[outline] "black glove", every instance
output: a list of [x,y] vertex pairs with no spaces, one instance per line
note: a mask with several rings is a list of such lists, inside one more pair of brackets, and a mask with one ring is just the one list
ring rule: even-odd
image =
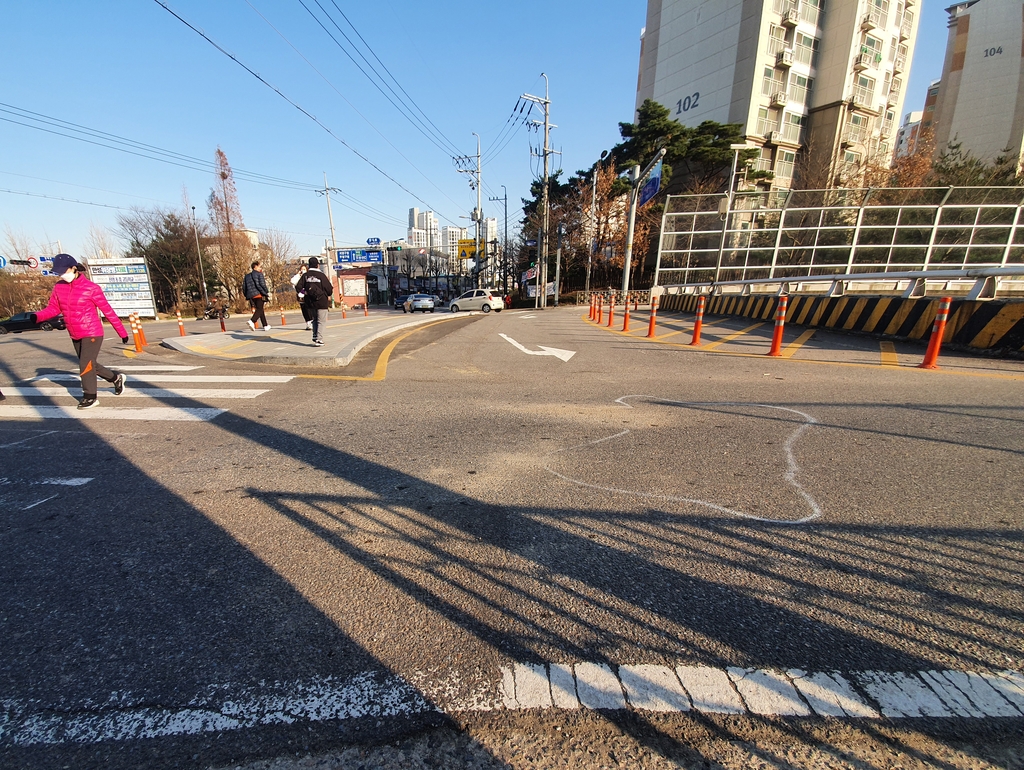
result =
[[123,344],[127,344],[129,339],[128,336],[122,336],[121,339]]

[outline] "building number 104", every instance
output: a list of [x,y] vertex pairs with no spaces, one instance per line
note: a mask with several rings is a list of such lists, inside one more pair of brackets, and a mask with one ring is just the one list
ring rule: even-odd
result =
[[680,114],[688,111],[691,109],[697,108],[700,96],[699,92],[695,92],[692,96],[688,96],[677,101],[677,110],[675,114]]

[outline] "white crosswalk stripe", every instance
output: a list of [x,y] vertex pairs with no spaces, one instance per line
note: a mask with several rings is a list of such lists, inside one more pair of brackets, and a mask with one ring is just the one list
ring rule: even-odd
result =
[[[179,708],[81,704],[80,708],[42,709],[35,702],[10,699],[0,702],[0,743],[24,746],[116,741],[228,731],[272,724],[399,716],[429,712],[458,713],[507,710],[562,709],[631,710],[686,714],[695,712],[757,716],[895,719],[926,716],[967,719],[1023,716],[1018,699],[1024,694],[1024,674],[1012,671],[985,673],[950,671],[894,672],[816,672],[642,664],[614,666],[607,663],[579,662],[572,664],[514,663],[500,668],[492,696],[440,703],[430,697],[429,675],[417,674],[409,681],[394,675],[363,671],[344,680],[332,677],[293,682],[217,683],[192,696]],[[143,698],[120,692],[116,702],[147,702]]]
[[[0,419],[23,420],[75,419],[83,420],[208,421],[229,410],[209,403],[224,400],[252,400],[268,392],[271,388],[251,386],[285,384],[294,378],[290,375],[245,375],[196,373],[202,366],[181,366],[136,365],[119,367],[129,377],[121,397],[114,397],[112,386],[100,380],[99,401],[96,407],[80,411],[73,402],[80,398],[80,378],[76,372],[59,372],[43,374],[26,380],[16,386],[2,385],[1,389],[9,400],[0,406]],[[174,399],[203,402],[199,405],[166,403]],[[30,400],[28,404],[10,404],[12,396]],[[150,400],[150,404],[134,406],[142,399]],[[247,385],[251,387],[225,387],[221,385]],[[50,403],[32,402],[43,397]]]

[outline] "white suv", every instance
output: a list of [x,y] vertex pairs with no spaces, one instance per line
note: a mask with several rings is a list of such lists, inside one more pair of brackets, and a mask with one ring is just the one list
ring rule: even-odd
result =
[[492,309],[499,313],[504,307],[504,303],[500,294],[496,290],[482,289],[474,289],[466,292],[451,301],[450,308],[453,313],[462,310],[479,310],[488,314]]

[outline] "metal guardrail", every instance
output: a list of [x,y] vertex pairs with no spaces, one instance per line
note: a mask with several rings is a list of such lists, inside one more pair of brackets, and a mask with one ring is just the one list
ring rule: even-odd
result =
[[955,188],[795,190],[711,195],[670,196],[666,202],[658,251],[655,284],[695,285],[736,281],[820,278],[833,281],[839,276],[1016,268],[1024,270],[1024,187]]
[[925,297],[928,282],[940,283],[942,291],[949,293],[950,284],[960,282],[972,285],[964,297],[969,300],[990,299],[997,297],[1000,278],[1019,277],[1024,284],[1024,266],[1001,268],[865,273],[856,273],[837,275],[803,276],[709,282],[700,282],[689,284],[671,284],[652,288],[653,293],[692,293],[718,295],[731,292],[747,295],[756,286],[770,287],[779,286],[775,292],[779,295],[790,294],[794,283],[798,287],[803,284],[830,283],[830,288],[826,293],[830,296],[844,296],[852,284],[872,284],[875,289],[879,283],[893,283],[896,291],[901,284],[907,284],[901,293],[904,298]]

